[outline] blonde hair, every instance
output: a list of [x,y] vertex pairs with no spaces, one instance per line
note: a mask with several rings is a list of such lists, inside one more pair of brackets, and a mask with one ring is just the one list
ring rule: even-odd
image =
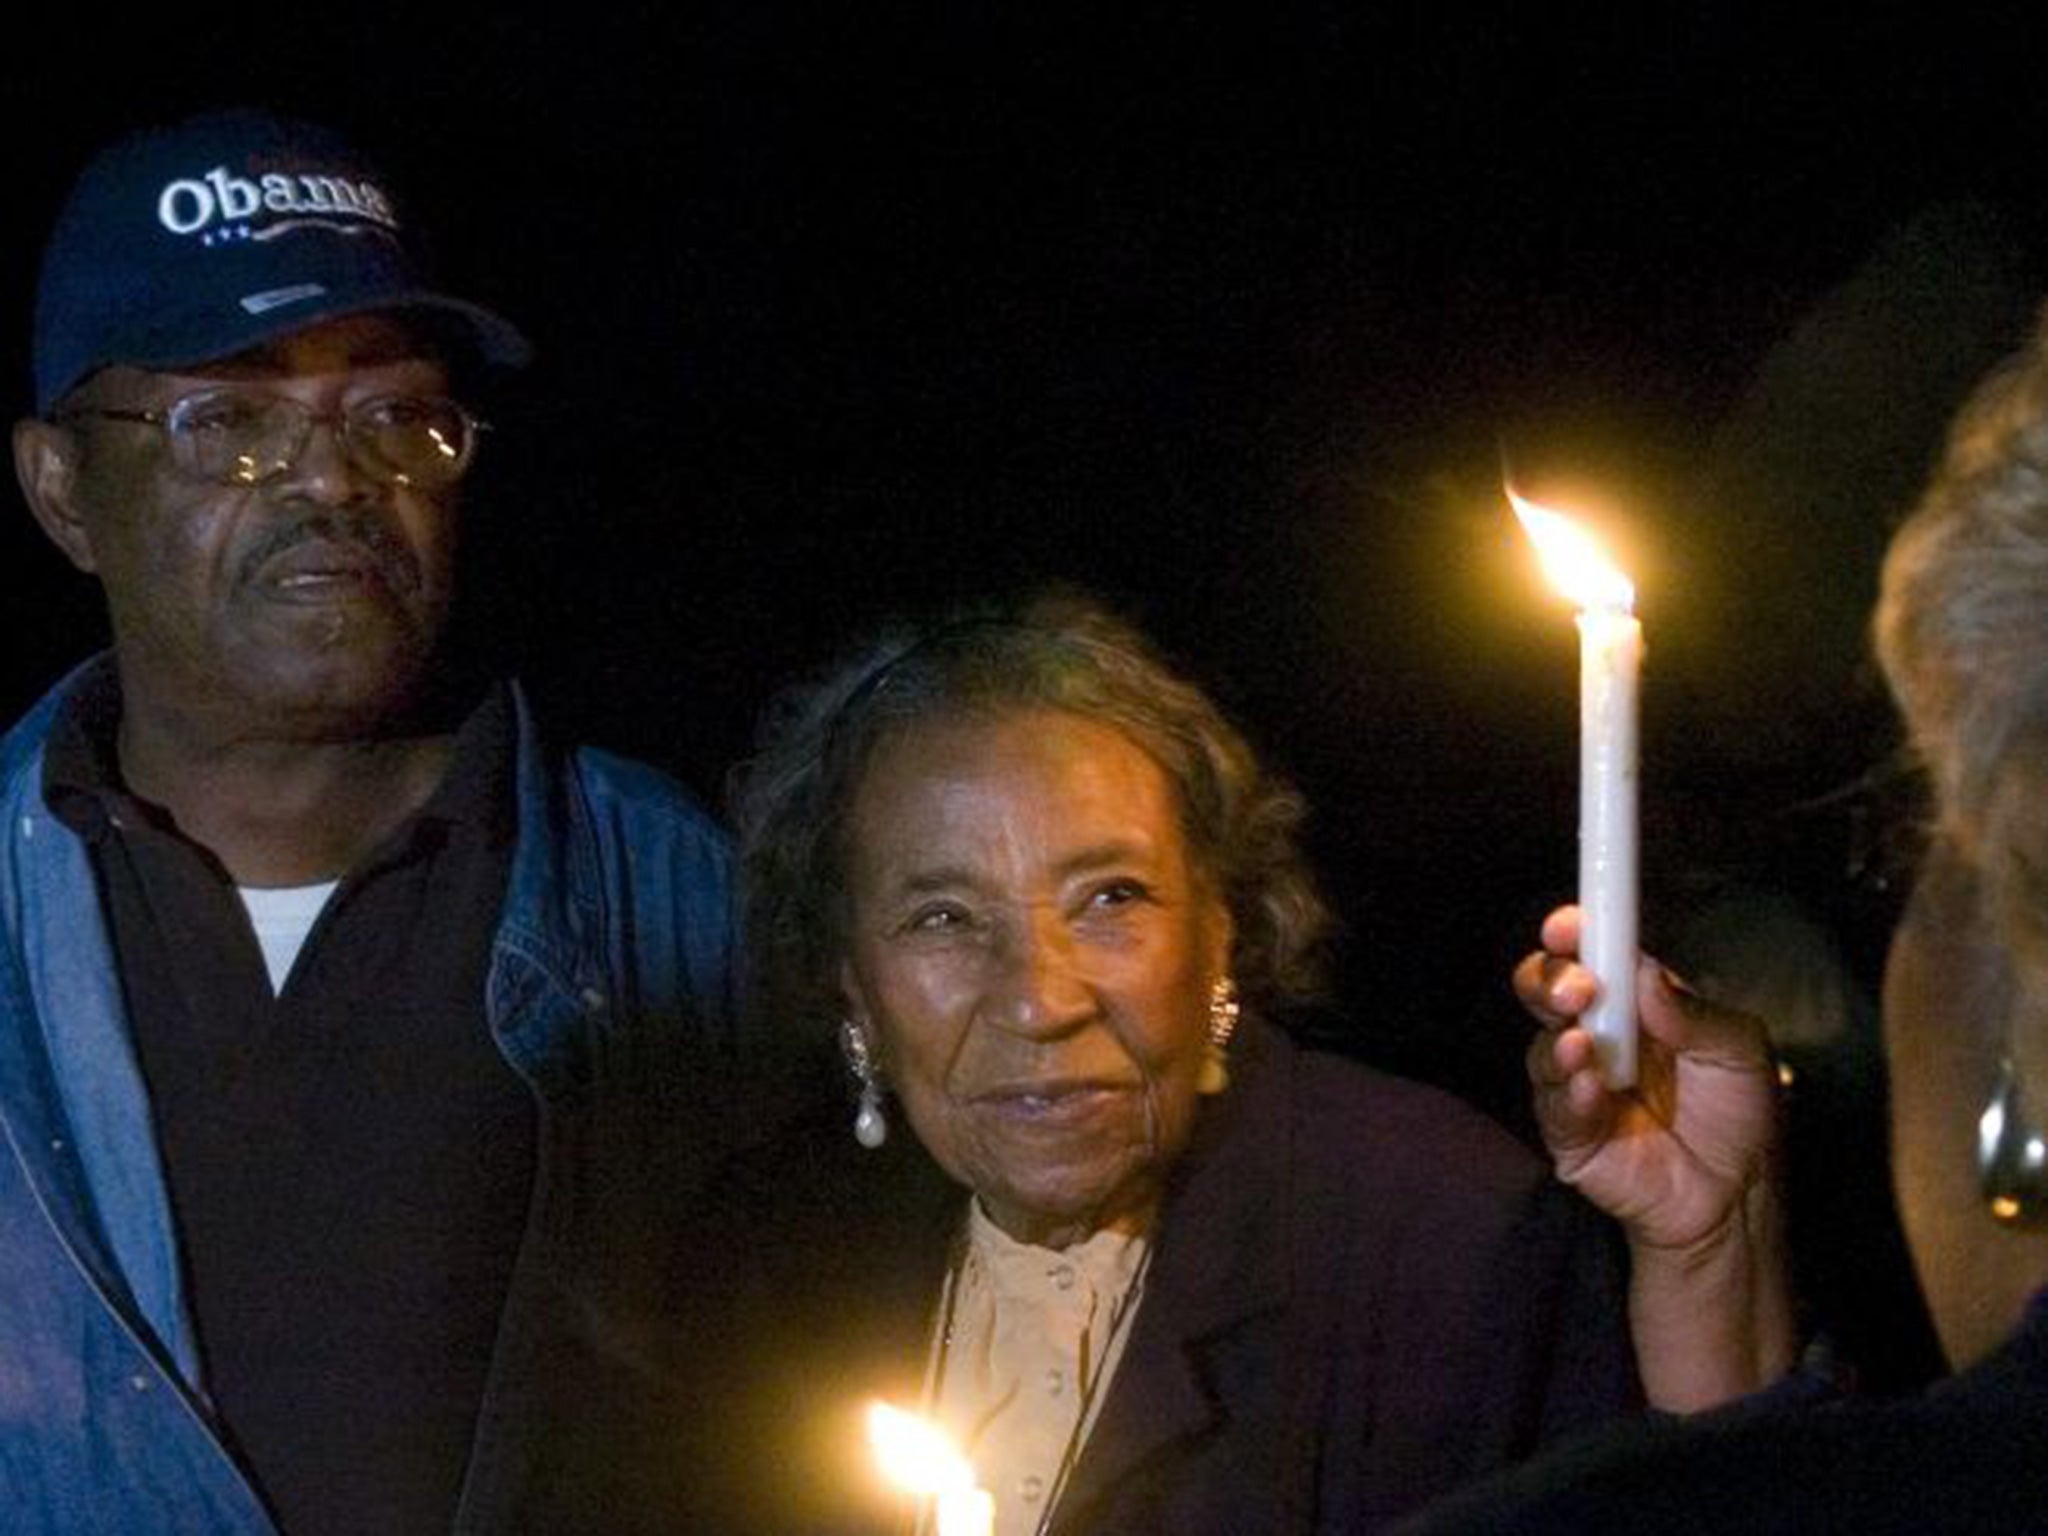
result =
[[1935,831],[1977,871],[1991,920],[2026,974],[2048,974],[2048,313],[2029,345],[1988,375],[1957,414],[1932,483],[1889,543],[1872,627],[1875,651],[1934,795]]

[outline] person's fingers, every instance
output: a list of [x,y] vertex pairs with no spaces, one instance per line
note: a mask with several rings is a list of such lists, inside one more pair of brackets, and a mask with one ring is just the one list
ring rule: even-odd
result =
[[1541,1032],[1530,1042],[1525,1059],[1538,1113],[1553,1142],[1577,1144],[1595,1137],[1613,1110],[1612,1097],[1598,1069],[1594,1043],[1585,1029],[1573,1027],[1557,1032]]
[[1591,1004],[1598,989],[1591,974],[1575,961],[1546,951],[1537,951],[1525,956],[1515,969],[1512,979],[1515,994],[1524,1007],[1547,1026],[1558,1027],[1570,1021]]
[[1540,941],[1544,948],[1555,954],[1575,957],[1578,952],[1581,923],[1580,908],[1572,903],[1553,909],[1545,918],[1540,929]]
[[1511,975],[1512,990],[1523,1007],[1548,1023],[1556,1022],[1547,1002],[1549,988],[1547,974],[1550,967],[1558,963],[1554,957],[1541,950],[1525,955],[1516,965]]
[[1566,1102],[1575,1118],[1588,1125],[1600,1123],[1609,1110],[1610,1093],[1597,1069],[1587,1067],[1570,1073],[1565,1085]]
[[1538,1091],[1534,1098],[1538,1126],[1561,1175],[1576,1179],[1588,1159],[1597,1156],[1612,1134],[1619,1107],[1616,1097],[1607,1089],[1597,1070],[1589,1068],[1572,1072],[1560,1080],[1556,1086]]
[[1561,1071],[1567,1075],[1597,1070],[1597,1055],[1596,1044],[1590,1032],[1583,1028],[1574,1026],[1563,1031],[1556,1036],[1554,1056]]

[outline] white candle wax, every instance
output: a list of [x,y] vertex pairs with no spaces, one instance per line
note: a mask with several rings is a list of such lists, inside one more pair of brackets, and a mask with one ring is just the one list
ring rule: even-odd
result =
[[1638,943],[1638,697],[1643,638],[1640,623],[1624,608],[1592,605],[1577,616],[1581,639],[1581,768],[1578,886],[1581,912],[1580,959],[1599,981],[1599,995],[1580,1021],[1592,1035],[1603,1076],[1612,1088],[1633,1087],[1637,1072],[1637,1037],[1634,981]]
[[1581,772],[1579,850],[1580,959],[1600,984],[1596,1000],[1580,1021],[1593,1037],[1597,1061],[1610,1087],[1632,1087],[1637,1077],[1635,978],[1638,938],[1638,691],[1643,641],[1640,623],[1633,617],[1633,586],[1585,529],[1561,514],[1509,492],[1508,496],[1552,583],[1576,604],[1581,641]]

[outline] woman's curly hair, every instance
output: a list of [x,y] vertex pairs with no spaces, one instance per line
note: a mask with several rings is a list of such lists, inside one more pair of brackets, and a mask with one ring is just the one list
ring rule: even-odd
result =
[[1298,845],[1305,804],[1291,788],[1263,770],[1245,740],[1201,691],[1170,668],[1144,636],[1092,598],[1062,590],[960,613],[927,626],[893,628],[812,683],[791,689],[769,706],[758,753],[734,775],[733,807],[740,839],[749,1003],[782,1028],[807,1019],[824,1026],[844,1012],[839,979],[849,923],[847,828],[862,776],[880,743],[915,725],[1047,708],[1110,725],[1147,752],[1168,775],[1196,866],[1223,899],[1235,925],[1233,973],[1247,1005],[1271,1010],[1318,993],[1328,918]]

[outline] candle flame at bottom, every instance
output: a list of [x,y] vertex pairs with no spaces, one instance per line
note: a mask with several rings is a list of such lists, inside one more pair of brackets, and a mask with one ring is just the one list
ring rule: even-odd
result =
[[867,1433],[884,1476],[899,1487],[917,1495],[937,1495],[973,1486],[972,1469],[941,1428],[916,1415],[883,1402],[874,1402],[867,1410]]
[[878,1401],[867,1409],[867,1432],[884,1477],[910,1494],[935,1499],[937,1536],[990,1536],[995,1521],[992,1496],[975,1485],[972,1466],[940,1428],[919,1416]]

